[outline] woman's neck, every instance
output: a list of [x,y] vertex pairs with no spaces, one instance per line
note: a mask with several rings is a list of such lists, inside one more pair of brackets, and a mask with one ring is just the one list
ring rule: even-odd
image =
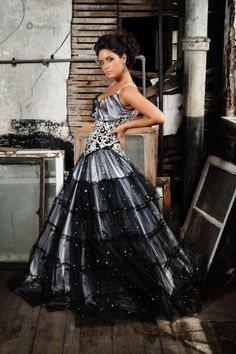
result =
[[117,86],[122,86],[122,85],[133,81],[131,76],[129,72],[129,71],[126,72],[121,74],[119,77],[115,78],[115,79]]

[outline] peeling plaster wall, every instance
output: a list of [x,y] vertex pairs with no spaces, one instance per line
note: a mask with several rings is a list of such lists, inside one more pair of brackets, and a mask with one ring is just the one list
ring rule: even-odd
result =
[[[61,139],[66,142],[72,141],[67,124],[67,79],[69,75],[70,63],[51,63],[47,66],[40,64],[28,64],[18,64],[14,66],[7,64],[0,65],[0,144],[5,145],[9,142],[9,135],[20,134],[16,127],[21,125],[20,135],[31,134],[32,128],[36,133],[52,137]],[[35,59],[50,58],[53,54],[55,58],[71,58],[71,34],[72,0],[1,0],[0,5],[0,60],[23,59]]]

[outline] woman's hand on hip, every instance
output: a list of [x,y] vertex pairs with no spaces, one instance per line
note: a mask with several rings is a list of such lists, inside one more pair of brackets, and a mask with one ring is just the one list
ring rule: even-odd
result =
[[121,126],[118,127],[113,129],[106,134],[110,135],[114,134],[116,135],[119,142],[121,146],[121,150],[124,151],[125,149],[125,134],[127,129]]

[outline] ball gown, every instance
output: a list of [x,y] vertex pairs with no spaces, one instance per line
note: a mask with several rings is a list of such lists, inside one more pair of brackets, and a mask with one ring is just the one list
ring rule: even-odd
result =
[[196,254],[189,249],[184,249],[163,217],[160,199],[155,188],[125,155],[115,134],[108,135],[107,132],[134,117],[135,111],[124,108],[119,100],[119,91],[110,96],[105,96],[100,102],[95,98],[93,115],[95,119],[95,124],[88,138],[85,151],[79,158],[66,180],[61,190],[55,198],[48,217],[40,234],[32,247],[23,281],[14,289],[15,293],[21,296],[33,306],[41,305],[50,310],[70,309],[73,313],[77,325],[95,323],[112,323],[117,320],[128,320],[135,319],[151,321],[160,318],[172,318],[177,315],[198,310],[200,296],[196,295],[201,273]]

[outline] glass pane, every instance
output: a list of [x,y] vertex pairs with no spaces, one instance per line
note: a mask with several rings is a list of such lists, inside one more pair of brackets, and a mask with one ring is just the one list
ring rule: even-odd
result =
[[4,165],[0,165],[0,198],[1,202],[0,215],[0,261],[26,261],[28,257],[31,248],[38,234],[39,224],[39,217],[36,213],[39,208],[40,165]]
[[56,189],[56,181],[54,177],[54,179],[50,178],[50,180],[48,179],[45,180],[45,222],[46,220],[53,202],[55,197]]
[[55,158],[45,158],[45,175],[46,179],[48,177],[54,177],[56,176],[55,165]]
[[236,175],[231,174],[227,171],[221,169],[214,166],[210,166],[204,183],[196,206],[205,212],[221,222],[223,222],[231,200],[236,186]]
[[160,198],[159,201],[161,208],[162,210],[164,206],[163,203],[163,187],[159,186],[157,186],[156,189],[157,193]]
[[219,228],[211,223],[198,213],[194,210],[193,210],[188,227],[186,231],[185,237],[190,240],[195,244],[200,253],[206,258],[207,262],[211,256],[213,249],[218,237],[220,230]]
[[46,158],[45,161],[45,220],[46,220],[52,204],[54,200],[56,192],[56,173],[55,158]]
[[145,171],[144,150],[144,137],[141,135],[132,135],[127,134],[126,137],[126,144],[125,151],[126,155],[140,170],[143,174]]

